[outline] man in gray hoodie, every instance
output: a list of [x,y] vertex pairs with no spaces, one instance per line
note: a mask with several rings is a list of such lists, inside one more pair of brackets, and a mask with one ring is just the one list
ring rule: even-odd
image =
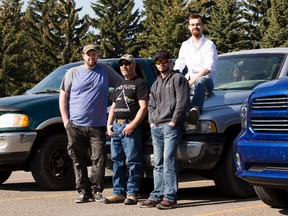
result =
[[151,87],[151,93],[148,108],[148,120],[150,124],[153,147],[154,159],[154,169],[153,173],[154,177],[154,189],[151,193],[148,199],[138,203],[138,207],[155,207],[158,209],[169,209],[177,207],[177,190],[178,188],[176,158],[177,148],[183,133],[183,128],[186,116],[186,112],[189,111],[189,84],[185,77],[178,71],[173,71],[173,61],[169,53],[164,50],[161,50],[155,54],[155,64],[160,74],[160,75]]

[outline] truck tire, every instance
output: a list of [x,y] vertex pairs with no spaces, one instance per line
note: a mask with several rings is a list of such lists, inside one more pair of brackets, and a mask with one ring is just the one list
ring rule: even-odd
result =
[[254,188],[258,197],[266,204],[272,207],[277,208],[287,208],[288,206],[288,201],[287,203],[288,197],[288,191],[284,189],[267,188],[259,186],[254,186]]
[[13,171],[0,171],[0,184],[4,183],[10,176],[12,172]]
[[234,198],[247,198],[256,196],[256,194],[253,188],[253,186],[243,180],[239,178],[235,175],[236,169],[236,167],[233,156],[233,144],[232,146],[230,142],[230,145],[226,152],[224,152],[214,171],[214,182],[219,192],[226,196]]
[[75,177],[73,168],[72,161],[68,155],[67,148],[67,135],[57,134],[46,138],[37,148],[34,154],[30,164],[32,174],[37,184],[48,190],[61,190],[70,189],[74,187],[75,183]]

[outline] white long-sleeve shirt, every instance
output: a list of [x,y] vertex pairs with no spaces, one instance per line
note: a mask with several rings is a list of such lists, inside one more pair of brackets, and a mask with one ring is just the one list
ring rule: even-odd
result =
[[215,83],[216,77],[216,62],[218,59],[218,55],[216,47],[214,43],[203,35],[202,36],[199,42],[195,44],[194,43],[191,36],[188,40],[187,40],[182,43],[179,53],[178,58],[175,63],[174,70],[179,70],[182,72],[186,65],[188,69],[188,73],[184,76],[189,80],[193,75],[193,74],[197,73],[203,69],[207,69],[211,72],[207,75],[212,78]]

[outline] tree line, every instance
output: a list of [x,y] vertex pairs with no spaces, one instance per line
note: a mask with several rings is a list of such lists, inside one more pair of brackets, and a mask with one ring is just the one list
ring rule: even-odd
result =
[[101,58],[117,58],[126,53],[130,53],[137,57],[152,57],[157,50],[166,48],[176,59],[182,42],[191,36],[188,30],[186,17],[188,13],[197,12],[204,17],[206,26],[204,34],[216,44],[219,54],[237,50],[272,47],[288,47],[288,0],[143,0],[143,10],[135,8],[134,0],[89,0],[89,4],[94,14],[88,14],[79,18],[79,13],[83,8],[76,8],[75,0],[29,0],[24,10],[24,0],[0,0],[0,97],[21,94],[41,80],[45,76],[59,66],[68,63],[80,60],[82,48],[85,44],[92,43],[97,45]]

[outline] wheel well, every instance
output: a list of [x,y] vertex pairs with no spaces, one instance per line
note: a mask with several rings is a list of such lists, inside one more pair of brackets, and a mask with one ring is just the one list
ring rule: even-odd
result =
[[231,126],[225,130],[224,135],[226,138],[226,142],[225,142],[223,151],[227,151],[229,146],[228,145],[232,143],[233,143],[233,142],[240,132],[241,130],[241,124],[237,124],[232,126]]
[[[30,161],[33,156],[38,149],[38,147],[43,141],[45,139],[49,136],[53,135],[54,134],[65,134],[66,136],[66,131],[62,123],[57,123],[59,124],[54,124],[50,125],[47,127],[41,130],[37,131],[37,136],[36,140],[35,140],[33,145],[28,159],[26,162],[28,164],[30,164]],[[30,172],[30,169],[29,170]]]

